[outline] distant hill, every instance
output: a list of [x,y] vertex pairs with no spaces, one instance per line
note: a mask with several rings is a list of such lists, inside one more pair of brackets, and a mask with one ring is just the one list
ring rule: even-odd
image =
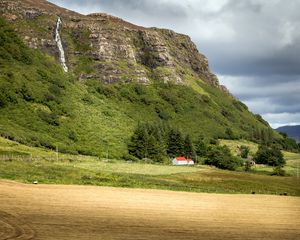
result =
[[300,125],[297,125],[293,126],[283,126],[276,129],[276,131],[285,133],[291,138],[295,139],[296,141],[300,142]]

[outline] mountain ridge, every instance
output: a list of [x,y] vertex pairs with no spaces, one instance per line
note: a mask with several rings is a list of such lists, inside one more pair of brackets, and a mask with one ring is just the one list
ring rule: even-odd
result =
[[[227,90],[220,85],[216,76],[210,71],[207,58],[198,51],[195,45],[187,36],[170,30],[153,28],[144,30],[120,24],[120,20],[98,13],[96,17],[82,15],[55,6],[44,1],[1,1],[0,76],[0,134],[16,141],[35,146],[42,146],[67,152],[105,156],[108,150],[113,157],[122,157],[127,151],[127,144],[139,121],[165,125],[178,129],[195,140],[201,135],[205,138],[243,138],[259,141],[270,141],[274,138],[280,138],[260,116],[252,114],[244,104],[229,94]],[[63,20],[59,32],[69,71],[66,74],[60,64],[59,49],[55,40],[58,16]]]
[[[187,78],[193,78],[194,82],[201,79],[229,94],[225,86],[221,86],[216,76],[209,68],[207,58],[198,51],[195,45],[187,35],[179,34],[167,29],[146,28],[132,24],[121,19],[104,13],[97,13],[84,15],[58,7],[44,0],[34,1],[34,8],[31,0],[24,1],[1,1],[2,15],[12,23],[24,20],[28,21],[39,18],[41,24],[36,29],[32,28],[25,32],[24,26],[15,25],[18,33],[29,47],[43,49],[58,60],[58,54],[53,41],[53,27],[58,17],[62,18],[62,38],[66,52],[68,65],[79,80],[96,79],[105,82],[130,82],[134,81],[147,84],[161,78],[166,82],[171,81],[177,84],[190,84]],[[83,57],[86,64],[78,67],[78,63]],[[121,64],[121,60],[126,60],[129,64]],[[88,65],[92,65],[92,70]]]
[[288,136],[289,137],[294,139],[299,142],[300,142],[300,125],[285,125],[287,126],[282,126],[275,129],[276,131],[286,133]]

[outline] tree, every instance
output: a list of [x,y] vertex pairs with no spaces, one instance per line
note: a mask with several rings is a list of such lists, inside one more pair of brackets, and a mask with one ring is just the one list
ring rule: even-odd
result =
[[138,124],[138,125],[133,134],[128,145],[128,153],[140,159],[148,157],[147,146],[148,141],[149,137],[146,127],[144,124]]
[[269,147],[264,145],[260,145],[258,150],[254,157],[254,161],[259,164],[264,164],[275,167],[278,166],[284,166],[286,162],[279,148],[274,145],[273,145]]
[[284,139],[288,137],[287,133],[281,132],[278,133],[284,138]]
[[168,135],[167,150],[167,152],[168,156],[173,157],[175,157],[179,155],[183,155],[184,154],[183,147],[184,143],[182,135],[180,131],[176,129],[171,129]]
[[197,155],[197,156],[201,157],[205,157],[207,153],[207,149],[208,147],[203,138],[204,137],[199,137],[195,145],[195,151]]
[[225,133],[225,138],[228,139],[235,139],[234,133],[233,132],[231,128],[226,128]]
[[205,164],[212,165],[222,169],[235,170],[237,167],[242,166],[243,163],[241,159],[233,156],[232,155],[229,148],[226,146],[211,146],[207,153],[207,157],[205,160]]
[[183,147],[183,149],[184,155],[189,158],[192,158],[195,154],[194,147],[191,139],[189,134],[187,135],[186,136],[184,140]]
[[166,156],[166,149],[162,132],[158,125],[147,124],[143,123],[138,125],[133,134],[128,145],[128,153],[133,156],[139,158],[139,159],[148,158],[154,161],[162,162]]
[[241,157],[245,159],[248,158],[248,155],[250,151],[250,148],[248,146],[242,145],[240,148],[241,154],[240,152]]

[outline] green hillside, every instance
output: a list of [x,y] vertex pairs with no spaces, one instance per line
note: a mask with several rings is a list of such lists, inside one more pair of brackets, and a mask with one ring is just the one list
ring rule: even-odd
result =
[[57,148],[62,152],[77,153],[101,156],[122,157],[127,151],[127,143],[135,128],[139,122],[162,122],[179,129],[185,134],[190,134],[195,140],[200,134],[206,138],[224,138],[267,139],[278,137],[261,118],[250,113],[245,105],[229,95],[199,79],[191,78],[191,85],[178,85],[156,81],[148,85],[133,83],[127,83],[105,84],[93,79],[78,81],[72,73],[64,73],[53,57],[38,50],[29,49],[18,37],[8,23],[1,19],[0,24],[0,129],[1,135],[25,144],[33,146],[42,146],[53,149]]

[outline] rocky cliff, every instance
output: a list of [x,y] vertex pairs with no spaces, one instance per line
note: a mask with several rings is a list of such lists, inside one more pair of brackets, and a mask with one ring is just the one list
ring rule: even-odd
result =
[[178,84],[191,84],[190,79],[194,81],[203,81],[223,91],[228,92],[224,86],[220,86],[217,77],[210,71],[207,58],[198,51],[195,45],[188,36],[176,33],[171,30],[152,28],[146,28],[134,25],[123,20],[103,13],[92,14],[85,16],[54,5],[44,0],[0,0],[0,13],[14,26],[17,33],[30,48],[38,48],[55,57],[58,63],[60,62],[60,54],[55,39],[55,35],[58,18],[60,17],[62,22],[60,29],[62,44],[64,50],[68,69],[75,74],[78,80],[95,79],[106,83],[125,82],[135,82],[148,84],[154,81],[172,82]]

